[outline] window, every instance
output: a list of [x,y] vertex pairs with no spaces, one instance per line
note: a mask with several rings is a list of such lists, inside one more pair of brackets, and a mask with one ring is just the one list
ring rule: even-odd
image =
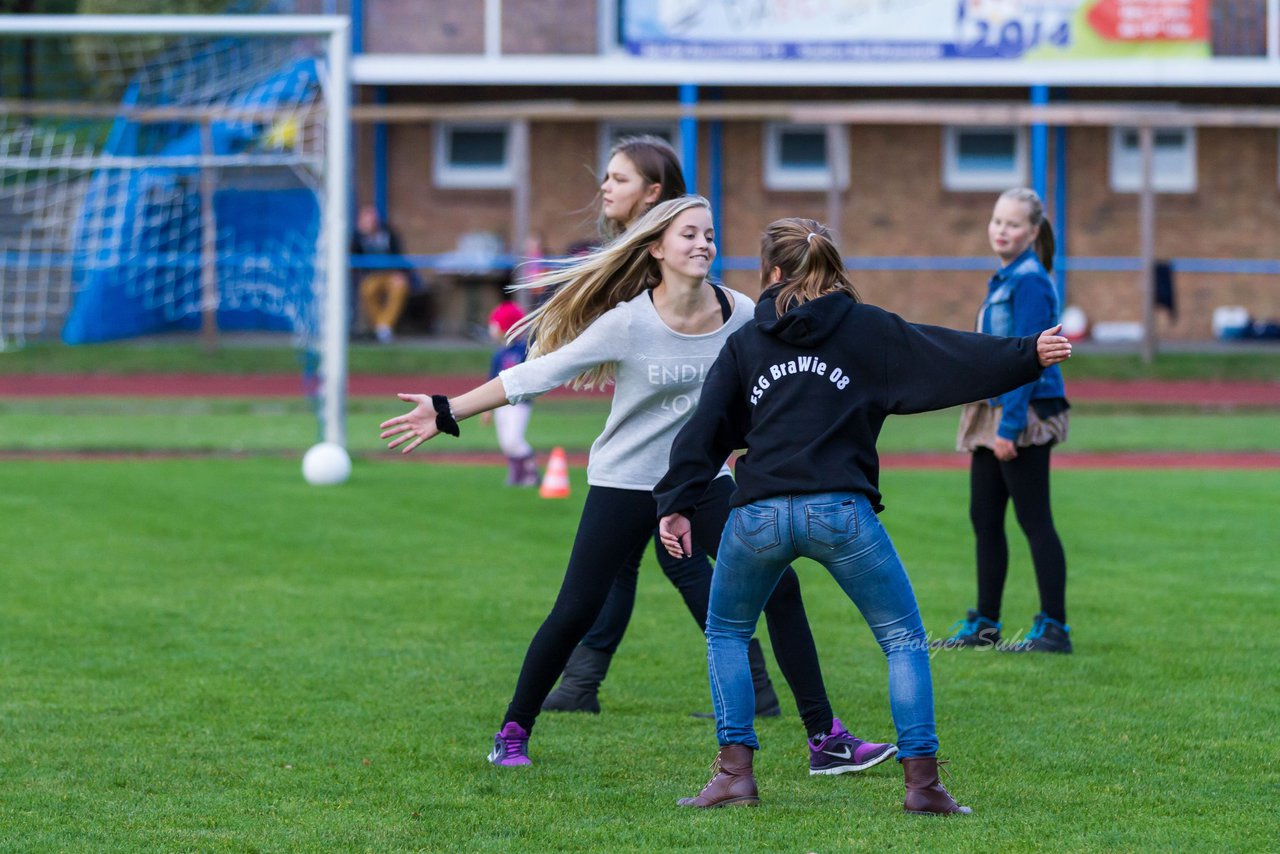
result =
[[961,127],[949,126],[944,129],[943,182],[944,189],[956,191],[1002,191],[1011,187],[1026,185],[1028,179],[1028,151],[1027,136],[1024,129],[1008,127]]
[[849,184],[849,149],[847,127],[839,125],[835,152],[828,151],[827,128],[822,125],[795,125],[769,122],[765,127],[764,142],[764,185],[769,190],[828,190],[830,182],[829,164],[834,163],[837,187],[845,190]]
[[678,122],[655,122],[651,123],[631,122],[602,122],[599,127],[599,164],[598,175],[602,180],[608,164],[609,153],[613,146],[621,139],[628,136],[651,135],[662,138],[672,145],[678,157],[682,155]]
[[476,189],[512,187],[515,182],[511,148],[512,133],[509,124],[458,124],[440,123],[435,128],[435,184],[443,188]]
[[[1159,128],[1154,131],[1153,186],[1158,192],[1177,193],[1195,192],[1197,183],[1195,134],[1192,128]],[[1112,189],[1118,192],[1136,192],[1140,190],[1142,164],[1138,130],[1134,128],[1112,127],[1111,132],[1110,182]]]

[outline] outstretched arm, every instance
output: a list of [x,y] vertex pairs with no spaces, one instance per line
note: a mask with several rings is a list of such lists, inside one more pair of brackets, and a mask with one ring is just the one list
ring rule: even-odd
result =
[[[934,410],[995,396],[1036,380],[1043,369],[1040,342],[1035,334],[1020,338],[1009,338],[908,323],[898,316],[883,312],[878,315],[883,372],[881,388],[886,411],[895,414],[907,414]],[[1045,342],[1046,348],[1053,347],[1054,352],[1045,357],[1057,358],[1056,344]]]
[[[575,339],[553,352],[511,367],[484,384],[449,401],[453,416],[457,421],[498,408],[505,404],[530,399],[571,379],[585,370],[606,362],[616,361],[625,355],[628,344],[628,314],[625,304],[616,307],[598,318]],[[429,395],[400,393],[399,399],[416,405],[409,413],[382,422],[380,438],[389,439],[388,448],[403,446],[402,453],[408,453],[439,433],[436,423],[437,414]]]
[[[380,439],[389,440],[387,448],[394,449],[403,445],[402,453],[410,453],[424,442],[434,437],[440,432],[436,426],[437,412],[432,404],[431,395],[400,393],[398,397],[403,401],[415,404],[413,409],[407,413],[384,421],[380,426],[381,430]],[[501,378],[494,378],[482,385],[457,397],[448,399],[454,420],[461,421],[476,414],[496,409],[508,402]]]

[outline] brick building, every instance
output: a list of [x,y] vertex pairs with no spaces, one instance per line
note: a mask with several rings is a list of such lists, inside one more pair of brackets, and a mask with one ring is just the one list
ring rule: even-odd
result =
[[[1143,315],[1140,208],[1141,158],[1137,132],[1122,123],[1123,112],[1199,108],[1255,117],[1249,121],[1160,127],[1154,132],[1155,257],[1173,262],[1178,314],[1157,318],[1161,338],[1208,339],[1214,306],[1244,305],[1257,317],[1280,316],[1280,67],[1275,0],[1217,0],[1207,3],[1206,57],[1055,61],[938,58],[906,61],[693,58],[667,43],[650,52],[629,42],[618,0],[366,0],[354,3],[357,99],[367,110],[357,133],[357,193],[382,205],[437,289],[442,331],[455,331],[497,294],[482,287],[469,296],[447,260],[469,233],[492,233],[510,253],[519,233],[539,235],[552,254],[593,236],[597,177],[612,139],[631,131],[661,132],[673,141],[718,211],[722,276],[732,286],[753,294],[758,290],[754,259],[762,226],[781,215],[804,215],[835,222],[863,296],[913,320],[969,327],[993,263],[985,239],[985,223],[998,190],[1019,184],[1039,187],[1064,247],[1060,278],[1068,299],[1095,320],[1138,321]],[[1104,104],[1118,109],[1110,123],[1047,127],[946,123],[925,108],[910,122],[798,123],[768,117],[771,107],[791,103],[840,106],[922,102],[937,104]],[[504,109],[521,102],[535,109],[527,123],[527,184],[513,150],[524,132]],[[740,114],[721,120],[699,111],[710,105]],[[810,9],[858,6],[811,0]],[[1144,0],[1148,6],[1177,7],[1179,0]]]

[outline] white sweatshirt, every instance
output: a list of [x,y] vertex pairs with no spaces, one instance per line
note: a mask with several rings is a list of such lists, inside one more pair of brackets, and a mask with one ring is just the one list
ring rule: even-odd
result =
[[617,366],[611,410],[603,431],[592,445],[588,467],[589,485],[650,491],[667,471],[671,444],[698,404],[704,379],[728,337],[753,318],[754,303],[743,294],[731,292],[734,304],[730,319],[718,331],[692,336],[673,331],[660,318],[647,291],[603,314],[574,340],[555,351],[504,370],[499,374],[509,403],[530,399],[569,381],[587,369],[610,362]]

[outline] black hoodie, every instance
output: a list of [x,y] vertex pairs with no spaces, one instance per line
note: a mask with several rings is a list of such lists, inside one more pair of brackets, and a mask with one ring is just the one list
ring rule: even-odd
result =
[[774,287],[764,292],[756,308],[754,321],[732,334],[709,372],[696,411],[672,444],[669,471],[655,488],[659,517],[676,512],[688,515],[731,451],[746,447],[747,453],[736,463],[733,507],[780,495],[860,491],[881,511],[876,442],[886,416],[923,412],[993,397],[1037,379],[1040,372],[1035,336],[1008,338],[913,324],[877,307],[861,304],[842,292],[828,294],[777,316]]

